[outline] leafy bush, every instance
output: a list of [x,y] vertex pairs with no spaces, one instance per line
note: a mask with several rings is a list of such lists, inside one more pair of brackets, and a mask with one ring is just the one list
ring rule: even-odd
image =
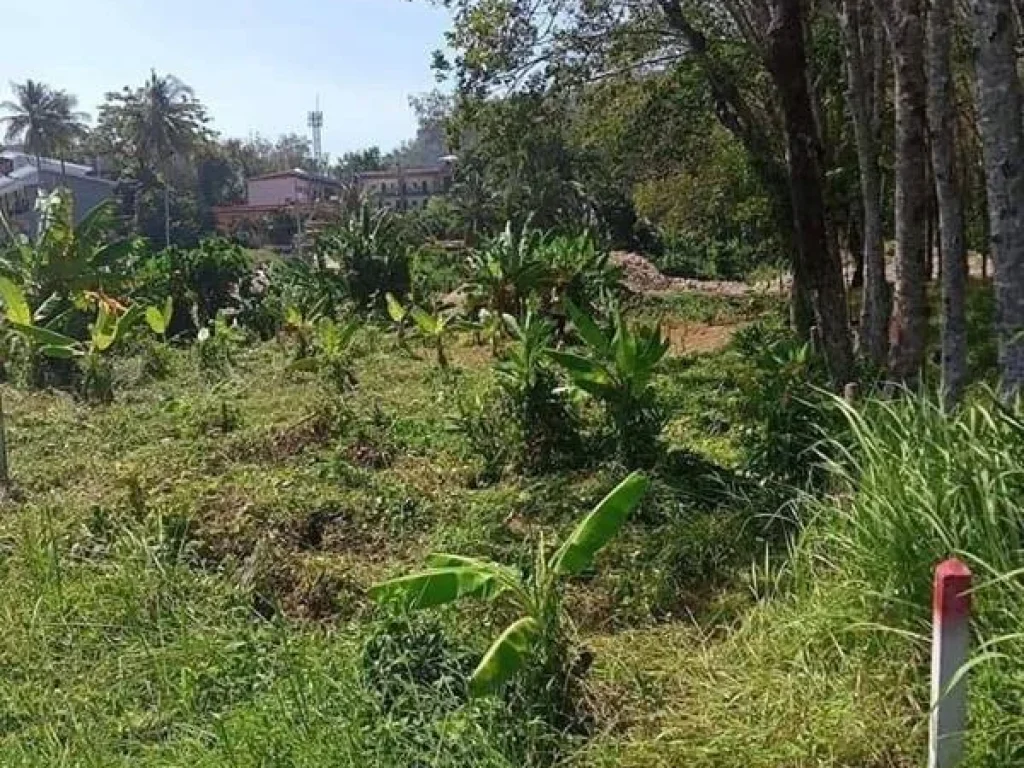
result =
[[749,363],[740,373],[736,382],[738,390],[736,405],[740,427],[739,438],[745,453],[745,465],[753,472],[782,483],[802,487],[823,482],[825,477],[818,450],[830,425],[839,430],[841,423],[824,388],[829,384],[823,360],[812,354],[809,345],[800,343],[780,324],[756,323],[737,332],[732,343],[733,350]]
[[364,202],[358,210],[342,222],[329,228],[318,234],[314,248],[316,258],[322,270],[338,268],[349,297],[359,308],[368,308],[383,304],[385,292],[404,297],[410,290],[410,278],[408,249],[396,230],[393,215],[385,209],[374,210],[369,202]]
[[528,222],[520,229],[515,229],[509,221],[501,235],[488,241],[481,247],[472,251],[467,260],[468,277],[466,289],[470,302],[470,309],[475,311],[483,307],[496,316],[507,314],[520,316],[525,312],[527,299],[549,284],[550,274],[548,266],[540,257],[540,249],[544,241],[544,234],[531,227]]
[[559,381],[548,365],[547,351],[553,337],[553,325],[531,312],[527,313],[521,322],[510,316],[503,318],[513,341],[505,348],[502,360],[496,366],[497,380],[509,402],[518,423],[521,435],[522,453],[519,464],[528,472],[550,471],[564,464],[566,459],[578,455],[581,448],[576,424],[571,408],[558,391]]
[[174,335],[190,327],[186,306],[193,311],[192,325],[198,328],[205,326],[222,311],[238,311],[241,305],[240,286],[252,273],[253,264],[250,256],[241,246],[223,238],[211,238],[203,241],[194,249],[169,248],[152,255],[143,263],[137,277],[138,293],[153,303],[161,303],[169,296],[180,311],[176,313],[170,333]]
[[686,233],[666,236],[661,252],[654,257],[655,265],[667,276],[706,279],[742,280],[764,260],[760,250],[747,242],[738,238],[723,240],[705,240]]
[[411,251],[409,263],[412,298],[419,303],[429,302],[435,296],[447,294],[457,289],[462,282],[462,266],[457,254],[438,246],[425,245]]
[[236,352],[245,340],[245,335],[237,326],[229,322],[223,313],[219,313],[210,324],[201,328],[197,334],[195,352],[199,367],[202,372],[216,376],[227,374],[236,362]]
[[629,465],[646,465],[652,462],[659,450],[659,438],[665,417],[658,404],[652,384],[654,371],[668,351],[669,341],[663,338],[659,327],[630,326],[617,311],[613,315],[613,325],[610,334],[601,329],[593,319],[570,302],[566,302],[567,311],[579,336],[585,345],[585,354],[551,350],[550,356],[566,369],[575,385],[603,403],[610,419],[619,456]]

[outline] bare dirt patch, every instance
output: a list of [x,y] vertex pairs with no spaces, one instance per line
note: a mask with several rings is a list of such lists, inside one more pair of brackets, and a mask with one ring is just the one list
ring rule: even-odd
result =
[[663,325],[663,331],[669,339],[671,352],[676,355],[712,352],[721,349],[727,345],[737,331],[749,324],[747,322],[729,323],[718,325],[708,325],[686,322],[681,323],[669,322]]

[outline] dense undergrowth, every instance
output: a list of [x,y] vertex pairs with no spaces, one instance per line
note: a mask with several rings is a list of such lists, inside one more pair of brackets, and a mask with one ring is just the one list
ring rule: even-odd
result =
[[[466,433],[452,429],[453,390],[491,387],[487,353],[464,338],[451,348],[458,387],[425,356],[415,360],[380,336],[354,366],[360,390],[345,398],[328,393],[318,376],[289,370],[287,353],[275,343],[239,350],[230,371],[210,382],[189,351],[172,352],[169,378],[146,380],[140,358],[127,358],[116,367],[120,395],[111,406],[89,407],[59,393],[5,392],[18,497],[6,501],[2,522],[3,687],[0,744],[4,765],[546,765],[918,765],[924,737],[927,587],[933,561],[960,552],[989,581],[1020,565],[1021,432],[1018,417],[980,401],[952,420],[921,400],[868,408],[835,450],[824,497],[794,504],[747,469],[758,451],[745,388],[761,376],[742,339],[722,353],[670,358],[655,385],[670,410],[667,455],[654,469],[651,493],[595,574],[571,584],[569,601],[584,648],[593,655],[582,720],[556,729],[512,687],[499,699],[468,699],[465,682],[499,618],[464,609],[427,616],[398,616],[371,605],[364,592],[371,583],[408,568],[430,550],[457,551],[525,564],[540,534],[554,540],[623,473],[612,461],[538,475],[487,477]],[[971,765],[1013,765],[1020,757],[1019,640],[1008,639],[975,671]],[[978,592],[980,639],[1020,633],[1020,581],[1009,577]],[[806,434],[807,462],[821,435]]]
[[[67,210],[35,243],[17,241],[0,282],[4,314],[3,397],[13,481],[0,502],[0,764],[16,766],[555,766],[906,766],[920,764],[927,720],[928,585],[934,563],[953,554],[971,563],[979,578],[968,767],[1013,766],[1021,763],[1021,492],[1024,488],[1022,415],[980,387],[956,413],[946,413],[923,394],[865,390],[855,408],[829,394],[822,360],[787,332],[778,299],[762,292],[739,298],[692,294],[653,299],[628,295],[594,235],[564,236],[512,225],[480,246],[456,269],[416,258],[390,219],[364,206],[316,242],[312,258],[257,263],[239,246],[216,240],[191,253],[153,255],[133,241],[111,246],[95,222],[74,228]],[[977,285],[970,301],[974,326],[983,326],[990,303]],[[978,343],[972,363],[977,380],[987,375],[992,347]],[[455,295],[442,294],[456,272],[462,281]]]

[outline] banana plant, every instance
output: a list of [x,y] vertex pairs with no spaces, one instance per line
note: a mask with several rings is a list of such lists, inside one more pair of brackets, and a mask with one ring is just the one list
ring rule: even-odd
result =
[[445,343],[454,325],[455,312],[451,310],[442,310],[432,314],[417,306],[412,306],[409,312],[415,323],[419,334],[436,352],[438,366],[443,370],[447,370],[449,363],[445,350]]
[[[488,561],[457,555],[434,553],[427,558],[427,569],[375,585],[370,590],[371,597],[381,604],[396,604],[410,610],[437,607],[468,598],[505,603],[520,614],[493,642],[471,676],[470,689],[474,695],[486,695],[494,692],[531,662],[546,659],[565,659],[568,618],[563,609],[561,599],[565,580],[591,567],[598,552],[615,537],[646,492],[648,481],[642,474],[633,473],[608,494],[578,525],[561,546],[549,556],[542,540],[537,550],[533,572],[525,576],[513,568]],[[567,669],[547,669],[554,674],[567,674]]]
[[322,299],[307,311],[295,305],[289,305],[285,311],[285,331],[297,340],[296,359],[300,360],[308,357],[312,351],[317,324],[324,319],[323,307],[326,300]]
[[151,306],[147,307],[145,314],[145,318],[146,322],[152,331],[166,344],[167,338],[167,334],[170,328],[173,317],[173,296],[168,296],[162,308]]
[[395,328],[397,335],[398,343],[401,348],[405,350],[405,335],[406,325],[410,317],[409,311],[390,291],[385,294],[387,310],[389,316]]
[[140,304],[135,304],[126,308],[117,301],[98,293],[86,293],[87,298],[97,304],[96,318],[89,328],[89,338],[84,342],[37,323],[38,317],[31,312],[22,289],[6,278],[0,278],[0,293],[6,308],[6,318],[10,327],[43,355],[53,358],[76,360],[83,373],[81,388],[84,398],[108,402],[112,396],[109,368],[105,356],[117,342],[121,341],[144,313]]
[[313,345],[314,354],[294,362],[290,368],[296,370],[324,372],[339,391],[344,392],[354,387],[358,383],[352,370],[353,347],[356,334],[362,326],[359,320],[354,318],[341,324],[330,318],[323,318],[316,324]]
[[575,386],[604,403],[612,420],[621,453],[631,460],[648,451],[660,431],[661,420],[651,383],[657,367],[669,350],[669,341],[662,336],[660,327],[630,326],[617,311],[612,316],[613,326],[610,333],[601,329],[594,319],[570,301],[565,301],[566,310],[585,347],[585,354],[549,349],[549,356],[566,370]]

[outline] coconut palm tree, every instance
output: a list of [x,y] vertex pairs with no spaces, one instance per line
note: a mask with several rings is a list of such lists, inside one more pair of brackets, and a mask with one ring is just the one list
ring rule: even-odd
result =
[[37,170],[41,168],[41,156],[46,155],[60,155],[62,162],[62,176],[64,156],[75,140],[84,134],[87,115],[76,111],[77,99],[72,95],[29,78],[25,83],[12,83],[15,100],[3,102],[0,106],[8,115],[2,119],[6,124],[5,141],[22,143],[25,152],[35,156]]
[[89,118],[88,113],[77,110],[78,102],[77,97],[64,91],[59,90],[54,92],[55,108],[60,119],[53,125],[53,149],[60,160],[61,164],[62,185],[66,187],[66,157],[75,144],[85,138],[88,134],[87,122]]
[[196,149],[212,137],[212,132],[206,127],[209,120],[204,106],[195,97],[193,90],[174,75],[159,75],[154,70],[144,85],[137,89],[125,88],[120,92],[108,94],[107,103],[101,109],[101,128],[118,135],[119,142],[127,148],[132,157],[140,181],[155,177],[164,189],[165,246],[170,244],[170,211],[169,196],[170,174],[174,161],[192,155]]

